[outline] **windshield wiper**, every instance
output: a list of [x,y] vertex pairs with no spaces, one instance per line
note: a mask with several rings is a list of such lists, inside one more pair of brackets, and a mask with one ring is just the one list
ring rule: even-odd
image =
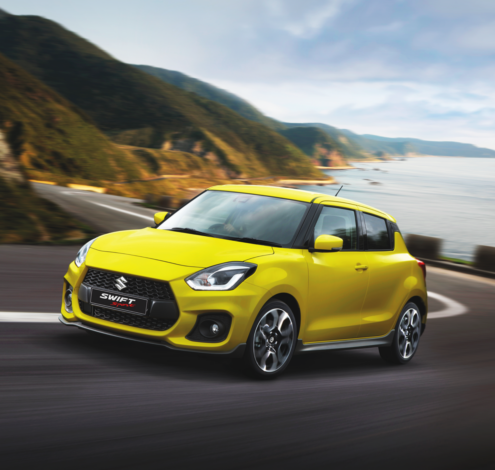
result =
[[269,246],[276,247],[282,247],[282,245],[274,242],[254,238],[244,237],[241,237],[237,238],[229,238],[235,241],[237,241],[256,244]]
[[198,235],[211,237],[212,235],[207,233],[192,229],[188,228],[180,227],[175,227],[168,230],[173,231],[184,233],[194,234]]

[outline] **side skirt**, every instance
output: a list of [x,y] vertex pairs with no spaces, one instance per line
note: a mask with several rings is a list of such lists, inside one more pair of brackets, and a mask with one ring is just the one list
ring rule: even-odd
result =
[[334,341],[322,343],[314,343],[304,344],[299,338],[295,352],[296,354],[304,352],[328,350],[352,349],[387,346],[391,345],[395,334],[395,330],[391,330],[387,335],[381,337],[361,339],[338,341]]

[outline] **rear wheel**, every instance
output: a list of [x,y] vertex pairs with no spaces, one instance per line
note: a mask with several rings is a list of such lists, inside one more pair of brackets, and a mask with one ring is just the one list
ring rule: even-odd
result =
[[297,324],[293,313],[288,305],[280,301],[269,301],[263,308],[255,321],[247,342],[247,349],[245,357],[248,366],[258,377],[267,378],[274,377],[280,374],[288,365],[293,355],[297,339]]
[[416,352],[418,347],[421,334],[421,315],[418,306],[414,303],[410,301],[404,308],[400,315],[397,323],[394,337],[391,346],[379,348],[380,355],[386,362],[397,364],[404,364],[410,361]]

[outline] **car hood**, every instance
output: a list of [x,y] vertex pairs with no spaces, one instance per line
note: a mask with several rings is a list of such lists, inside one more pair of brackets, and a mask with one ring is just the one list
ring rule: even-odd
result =
[[147,228],[140,230],[125,231],[111,233],[100,237],[92,244],[91,248],[100,251],[117,253],[142,257],[171,263],[184,266],[203,268],[231,261],[245,261],[259,256],[272,255],[273,251],[272,247],[191,234]]

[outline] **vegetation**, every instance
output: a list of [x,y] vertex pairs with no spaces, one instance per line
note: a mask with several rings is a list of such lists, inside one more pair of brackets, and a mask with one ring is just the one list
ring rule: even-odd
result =
[[248,102],[234,94],[197,79],[188,76],[180,72],[144,65],[133,65],[138,69],[186,91],[195,93],[207,99],[221,104],[236,112],[247,119],[264,125],[269,128],[276,130],[284,129],[285,127],[282,123],[266,116]]
[[179,150],[205,157],[214,155],[219,164],[231,175],[264,176],[274,174],[289,176],[317,177],[322,176],[301,151],[285,138],[263,125],[251,121],[222,105],[190,92],[182,90],[131,66],[115,60],[100,49],[55,23],[39,17],[6,15],[0,19],[0,51],[78,107],[103,131],[113,140],[121,144],[159,149]]
[[[250,103],[231,93],[181,73],[159,68],[141,65],[136,65],[135,67],[166,82],[214,101],[223,104],[248,119],[262,124],[277,131],[287,137],[287,130],[294,127],[303,128],[319,128],[338,143],[341,155],[346,159],[359,160],[364,160],[371,157],[386,158],[391,155],[406,155],[410,153],[444,156],[488,157],[495,157],[495,151],[468,144],[462,144],[454,142],[435,142],[409,138],[387,138],[371,135],[359,135],[347,130],[340,129],[321,123],[291,123],[281,122],[264,115]],[[321,137],[312,132],[299,129],[299,137],[310,147],[300,147],[296,141],[292,140],[300,149],[312,156],[313,149]],[[316,139],[311,142],[312,136]],[[306,131],[307,135],[302,137]]]
[[315,160],[318,165],[325,166],[345,166],[347,161],[343,158],[344,152],[342,145],[322,130],[316,127],[293,127],[279,132],[289,139],[305,153]]
[[414,153],[426,155],[445,156],[458,156],[484,158],[495,158],[495,150],[477,147],[471,144],[466,144],[454,142],[439,142],[408,138],[388,138],[371,135],[358,136],[363,147],[369,149],[373,148],[377,150],[381,150],[390,154],[403,155],[410,153]]
[[34,171],[48,172],[58,175],[73,175],[92,180],[114,180],[123,179],[134,173],[137,169],[127,161],[126,154],[114,146],[78,109],[6,58],[0,54],[0,130],[7,136],[7,140],[16,158],[27,172]]
[[0,243],[49,243],[74,240],[73,242],[94,237],[94,233],[85,226],[75,220],[56,205],[37,196],[26,183],[18,184],[12,181],[8,182],[0,177],[0,199],[2,206],[0,213]]
[[[323,124],[297,124],[280,122],[264,115],[255,107],[241,98],[231,93],[213,86],[207,83],[188,76],[182,73],[154,67],[139,65],[135,67],[163,81],[213,101],[220,103],[236,112],[247,119],[261,124],[278,132],[286,137],[293,134],[286,132],[291,128],[298,127],[297,135],[297,141],[290,139],[297,146],[308,155],[314,157],[313,153],[315,146],[319,145],[322,138],[321,134],[314,133],[314,129],[306,130],[307,127],[319,128],[328,135],[339,148],[338,152],[343,160],[338,164],[345,164],[345,159],[356,159],[361,160],[370,157],[360,146],[345,136],[343,132],[336,128]],[[298,141],[304,141],[304,148],[299,146]]]

